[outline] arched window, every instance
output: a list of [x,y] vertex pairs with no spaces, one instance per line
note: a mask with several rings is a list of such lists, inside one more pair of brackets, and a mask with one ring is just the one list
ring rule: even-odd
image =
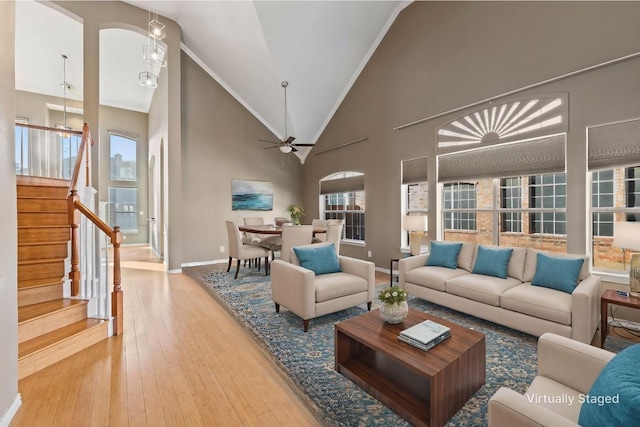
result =
[[357,172],[347,171],[332,174],[324,178],[320,181],[321,207],[321,217],[327,220],[342,220],[344,224],[343,231],[343,239],[360,242],[364,242],[365,238],[365,205],[364,174]]

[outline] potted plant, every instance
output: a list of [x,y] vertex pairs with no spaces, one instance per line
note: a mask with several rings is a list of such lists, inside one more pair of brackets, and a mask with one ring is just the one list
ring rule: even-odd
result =
[[407,291],[396,286],[391,286],[380,291],[378,297],[381,302],[380,310],[381,316],[387,323],[394,324],[402,322],[408,313],[407,295]]
[[301,217],[305,215],[304,210],[303,208],[297,205],[290,205],[287,209],[291,219],[293,225],[301,225],[300,221]]

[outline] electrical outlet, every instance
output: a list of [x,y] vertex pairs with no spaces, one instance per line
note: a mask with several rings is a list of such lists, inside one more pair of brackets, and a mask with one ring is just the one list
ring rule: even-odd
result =
[[221,253],[225,252],[225,246],[220,246],[220,251]]
[[368,251],[368,257],[371,258],[372,256],[372,251]]

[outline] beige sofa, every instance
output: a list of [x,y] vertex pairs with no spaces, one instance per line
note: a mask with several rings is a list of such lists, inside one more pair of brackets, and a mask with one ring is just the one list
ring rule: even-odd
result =
[[598,375],[615,354],[590,345],[553,334],[547,333],[540,337],[538,343],[538,373],[524,395],[520,394],[513,390],[503,387],[498,390],[488,402],[488,426],[493,427],[510,427],[547,426],[551,427],[570,426],[578,426],[578,420],[582,404],[579,398],[588,394]]
[[[399,264],[399,286],[407,290],[410,295],[537,336],[550,332],[590,344],[598,326],[600,297],[600,278],[589,274],[589,263],[586,257],[579,275],[579,282],[572,294],[553,289],[530,285],[536,269],[538,251],[530,248],[514,248],[509,261],[506,279],[478,274],[472,274],[477,248],[475,243],[463,243],[457,261],[457,269],[425,265],[429,255],[423,255],[400,259]],[[571,255],[551,254],[555,256],[567,256]]]

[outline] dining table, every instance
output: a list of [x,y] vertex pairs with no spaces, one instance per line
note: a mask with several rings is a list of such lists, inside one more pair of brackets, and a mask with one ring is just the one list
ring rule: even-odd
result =
[[[264,225],[248,225],[238,226],[239,231],[248,233],[268,235],[281,235],[283,226],[278,226],[267,224]],[[313,235],[327,232],[327,227],[313,227]]]

